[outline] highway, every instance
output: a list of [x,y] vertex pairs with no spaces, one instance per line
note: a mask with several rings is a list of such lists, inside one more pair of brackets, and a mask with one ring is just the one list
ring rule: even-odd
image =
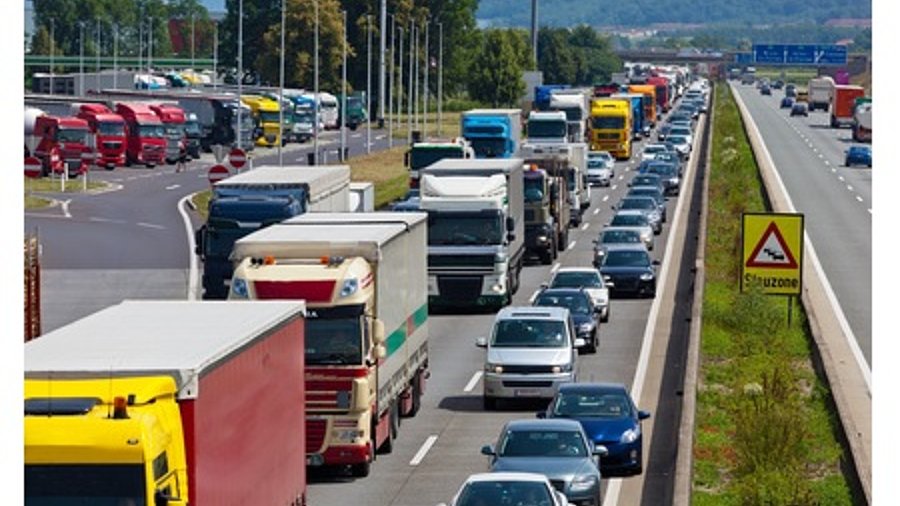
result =
[[843,167],[844,151],[853,143],[850,128],[834,129],[829,127],[829,114],[821,111],[810,112],[808,117],[790,117],[789,110],[778,108],[784,91],[775,89],[770,97],[763,95],[752,85],[735,85],[758,127],[763,139],[797,212],[803,213],[807,236],[814,248],[844,316],[869,367],[872,359],[872,170],[863,166]]

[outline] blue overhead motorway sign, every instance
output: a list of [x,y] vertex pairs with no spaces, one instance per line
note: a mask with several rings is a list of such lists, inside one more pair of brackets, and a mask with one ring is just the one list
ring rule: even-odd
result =
[[805,65],[822,66],[829,65],[842,66],[847,64],[847,47],[839,45],[803,45],[799,44],[779,45],[769,45],[757,44],[752,46],[753,63],[760,64],[785,65]]

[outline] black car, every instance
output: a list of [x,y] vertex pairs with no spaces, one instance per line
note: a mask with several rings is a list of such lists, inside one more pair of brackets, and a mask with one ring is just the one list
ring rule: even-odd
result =
[[665,140],[672,126],[668,123],[664,123],[657,128],[657,136],[658,140],[663,141]]
[[661,191],[665,191],[665,187],[661,176],[656,174],[644,173],[639,173],[634,176],[628,185],[631,186],[653,186],[658,187]]
[[776,80],[772,85],[772,88],[775,89],[782,89],[784,86],[784,81],[780,80]]
[[784,97],[783,97],[780,103],[780,108],[784,109],[788,109],[792,108],[794,104],[794,100],[792,97],[786,96]]
[[664,190],[667,195],[678,195],[680,188],[680,183],[679,166],[673,163],[654,160],[643,167],[639,168],[639,174],[655,174],[659,176],[663,185]]
[[656,267],[660,261],[652,259],[645,246],[632,244],[617,244],[606,246],[599,268],[601,274],[609,286],[613,295],[632,295],[644,297],[655,297],[656,291]]
[[790,116],[804,116],[804,117],[808,116],[808,107],[807,103],[803,102],[795,102],[791,109]]
[[577,338],[583,338],[586,344],[584,348],[584,353],[595,353],[599,342],[599,332],[598,311],[588,293],[582,289],[574,288],[546,288],[539,292],[533,303],[534,306],[550,306],[568,308],[576,331]]

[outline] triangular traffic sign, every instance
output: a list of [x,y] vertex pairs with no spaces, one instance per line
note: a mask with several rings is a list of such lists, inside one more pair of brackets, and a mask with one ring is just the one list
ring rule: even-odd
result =
[[798,264],[793,254],[788,247],[779,229],[773,220],[762,235],[760,240],[754,248],[747,261],[746,267],[796,269]]

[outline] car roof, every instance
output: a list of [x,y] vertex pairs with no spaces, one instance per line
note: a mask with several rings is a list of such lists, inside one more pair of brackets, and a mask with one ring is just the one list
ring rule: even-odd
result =
[[635,209],[621,209],[617,210],[616,215],[639,215],[643,216],[644,215],[643,211]]
[[557,274],[563,272],[586,272],[597,273],[596,269],[589,267],[561,267],[556,272]]
[[609,231],[614,232],[620,232],[631,233],[635,234],[639,236],[640,234],[639,230],[635,227],[631,226],[624,226],[619,225],[615,226],[609,226],[602,229],[600,233],[602,235]]
[[644,185],[638,185],[630,187],[628,194],[634,193],[636,196],[638,191],[643,192],[648,192],[661,193],[662,189],[658,186]]
[[512,481],[539,482],[542,483],[547,483],[548,479],[545,475],[536,473],[520,472],[492,472],[488,473],[479,473],[470,475],[466,480],[466,483],[479,482]]
[[582,428],[581,424],[577,420],[562,418],[546,418],[544,419],[531,418],[527,419],[517,419],[507,422],[503,431],[512,430],[571,430],[580,432]]
[[496,320],[507,320],[521,318],[555,320],[563,320],[569,318],[569,310],[565,308],[550,306],[506,306],[497,313]]
[[608,252],[613,251],[631,251],[636,250],[647,251],[647,248],[641,243],[611,243],[605,247]]
[[611,382],[577,383],[564,383],[559,386],[559,392],[619,392],[628,393],[628,390],[624,384]]

